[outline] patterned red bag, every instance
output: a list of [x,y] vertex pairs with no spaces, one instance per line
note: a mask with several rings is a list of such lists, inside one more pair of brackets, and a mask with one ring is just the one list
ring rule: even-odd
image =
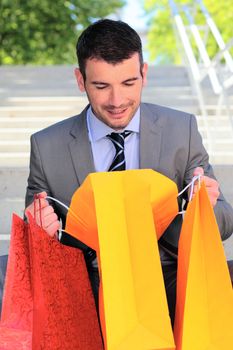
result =
[[31,277],[31,268],[28,241],[28,225],[20,218],[13,214],[11,236],[11,240],[7,268],[2,309],[0,328],[0,350],[11,350],[15,349],[20,350],[27,350],[31,349],[32,325],[32,311],[33,305],[32,300]]
[[32,350],[42,349],[51,350],[58,349],[102,350],[103,348],[95,305],[83,255],[80,250],[62,245],[55,239],[50,237],[30,218],[30,224],[25,224],[22,219],[14,215],[13,220],[11,242],[4,294],[2,315],[0,331],[0,349],[9,350],[17,349]]

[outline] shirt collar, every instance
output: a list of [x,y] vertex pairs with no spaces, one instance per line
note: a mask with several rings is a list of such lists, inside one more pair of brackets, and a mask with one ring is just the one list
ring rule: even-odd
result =
[[[96,117],[91,108],[91,106],[90,105],[87,111],[87,123],[90,141],[93,142],[97,141],[100,139],[113,132],[117,132],[115,130],[108,126],[103,122]],[[140,105],[135,114],[125,129],[121,130],[121,132],[125,130],[126,129],[133,132],[139,133],[140,123]]]

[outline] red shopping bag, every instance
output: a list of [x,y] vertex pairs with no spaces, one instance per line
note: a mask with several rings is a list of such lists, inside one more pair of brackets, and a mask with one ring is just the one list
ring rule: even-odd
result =
[[7,268],[1,317],[0,330],[0,350],[11,350],[15,349],[20,350],[31,350],[32,336],[32,298],[30,261],[28,241],[28,226],[25,222],[15,215],[14,215],[12,220],[11,239]]
[[[95,305],[83,255],[80,250],[62,245],[55,239],[50,237],[30,218],[30,224],[25,224],[22,219],[14,215],[13,220],[10,253],[5,285],[0,333],[0,349],[20,349],[31,350],[44,349],[48,350],[61,349],[99,350],[103,349]],[[17,332],[17,341],[15,336]],[[27,345],[24,344],[27,339]]]

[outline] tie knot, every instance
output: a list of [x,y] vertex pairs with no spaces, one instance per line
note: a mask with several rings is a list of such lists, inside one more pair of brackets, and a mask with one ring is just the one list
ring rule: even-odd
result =
[[116,133],[114,132],[106,136],[113,142],[113,143],[116,148],[124,148],[124,142],[125,138],[131,134],[131,131],[125,130],[127,131],[125,131],[121,133]]

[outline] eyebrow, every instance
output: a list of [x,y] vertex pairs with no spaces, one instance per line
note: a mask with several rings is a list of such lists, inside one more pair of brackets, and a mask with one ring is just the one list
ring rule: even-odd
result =
[[[109,85],[109,83],[101,81],[92,81],[91,84],[96,85]],[[123,84],[126,83],[135,81],[139,79],[139,77],[134,77],[127,79],[122,82]]]
[[107,85],[108,83],[100,81],[92,81],[91,84],[96,85],[101,85],[102,84]]
[[134,77],[130,78],[122,82],[122,83],[126,83],[135,81],[139,79],[139,77]]

